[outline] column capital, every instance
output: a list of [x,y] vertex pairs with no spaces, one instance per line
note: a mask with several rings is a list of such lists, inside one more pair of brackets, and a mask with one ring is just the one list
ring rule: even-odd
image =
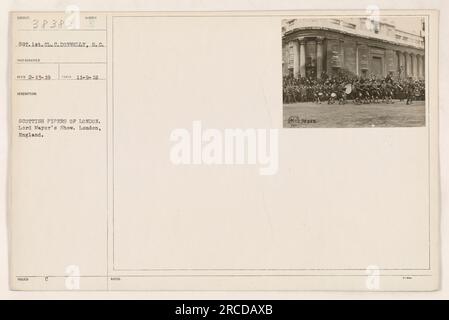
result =
[[321,44],[325,38],[326,37],[320,36],[318,36],[315,38],[316,42],[316,43],[320,43]]
[[305,37],[298,37],[297,40],[300,44],[305,44]]

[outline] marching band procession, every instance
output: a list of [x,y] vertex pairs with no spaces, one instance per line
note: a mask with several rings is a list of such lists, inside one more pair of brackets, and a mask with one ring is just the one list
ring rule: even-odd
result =
[[291,75],[283,77],[283,101],[285,104],[302,102],[314,102],[318,104],[324,103],[333,104],[345,104],[348,100],[352,100],[354,104],[387,103],[394,103],[393,100],[405,101],[407,105],[412,104],[416,100],[425,100],[425,84],[424,80],[415,80],[411,77],[404,79],[394,79],[389,75],[383,78],[372,76],[364,78],[352,75],[342,74],[334,76],[329,76],[324,72],[319,79],[314,79],[302,77],[296,78]]

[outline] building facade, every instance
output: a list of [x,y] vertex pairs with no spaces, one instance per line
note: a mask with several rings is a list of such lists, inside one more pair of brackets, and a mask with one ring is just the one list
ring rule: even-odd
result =
[[366,18],[351,18],[349,19],[290,19],[284,20],[282,25],[283,67],[283,75],[287,76],[320,78],[323,72],[331,75],[345,72],[363,77],[374,76],[384,77],[389,74],[394,77],[404,78],[409,77],[416,79],[423,79],[425,75],[425,38],[421,35],[403,31],[397,29],[392,21],[377,21]]

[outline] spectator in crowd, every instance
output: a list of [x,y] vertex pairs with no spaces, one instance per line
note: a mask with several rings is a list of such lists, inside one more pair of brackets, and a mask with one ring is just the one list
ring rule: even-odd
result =
[[415,100],[425,100],[425,84],[424,80],[415,80],[411,78],[403,79],[394,79],[389,75],[382,78],[371,75],[366,78],[344,73],[330,76],[323,72],[320,79],[314,79],[306,77],[302,77],[296,78],[291,74],[283,78],[283,102],[287,104],[291,103],[306,102],[314,102],[318,104],[325,102],[329,104],[337,103],[344,104],[350,99],[357,104],[380,103],[393,103],[394,99],[401,101],[406,99],[406,104],[410,104]]

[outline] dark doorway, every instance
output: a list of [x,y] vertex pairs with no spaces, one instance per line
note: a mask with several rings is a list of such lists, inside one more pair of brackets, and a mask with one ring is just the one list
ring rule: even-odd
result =
[[383,75],[383,71],[382,58],[380,57],[372,57],[372,68],[371,73],[376,76],[378,77],[382,77]]

